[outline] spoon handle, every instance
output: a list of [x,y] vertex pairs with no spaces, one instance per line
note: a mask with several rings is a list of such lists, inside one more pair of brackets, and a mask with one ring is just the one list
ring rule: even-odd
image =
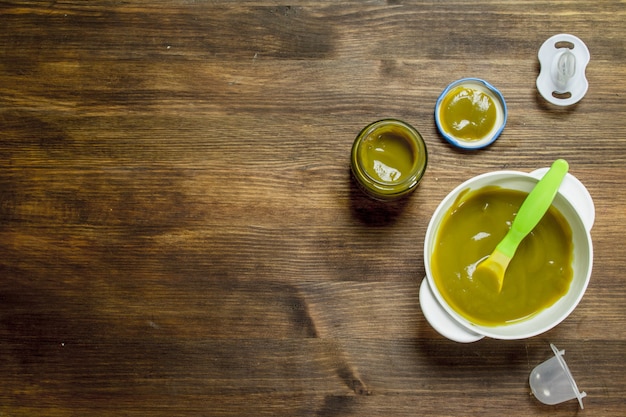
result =
[[501,241],[497,249],[509,257],[513,257],[518,245],[536,226],[550,207],[564,177],[567,173],[569,166],[565,160],[558,158],[525,199],[514,219],[506,238]]

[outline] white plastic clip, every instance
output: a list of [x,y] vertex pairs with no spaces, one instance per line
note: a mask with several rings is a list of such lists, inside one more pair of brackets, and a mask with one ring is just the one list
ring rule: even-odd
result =
[[540,73],[536,81],[537,88],[542,96],[550,103],[561,106],[566,106],[574,104],[581,100],[587,91],[588,87],[588,82],[585,76],[585,70],[591,56],[585,44],[577,37],[567,34],[558,34],[545,41],[539,50],[538,57],[541,67]]

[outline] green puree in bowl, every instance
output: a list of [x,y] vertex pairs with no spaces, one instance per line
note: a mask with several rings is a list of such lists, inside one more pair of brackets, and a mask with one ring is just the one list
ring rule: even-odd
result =
[[552,305],[567,292],[573,278],[572,262],[573,254],[572,232],[563,215],[552,206],[536,227],[522,242],[506,270],[502,292],[498,293],[477,284],[472,278],[476,265],[491,253],[508,231],[516,213],[528,194],[522,191],[510,190],[495,186],[488,186],[478,190],[462,192],[453,205],[446,213],[439,227],[431,260],[433,278],[442,296],[453,309],[472,323],[487,326],[497,326],[525,319]]

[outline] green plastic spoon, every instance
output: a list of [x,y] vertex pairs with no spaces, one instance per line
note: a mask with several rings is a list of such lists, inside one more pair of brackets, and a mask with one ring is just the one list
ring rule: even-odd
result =
[[511,228],[489,256],[478,264],[473,275],[473,280],[479,280],[489,287],[493,288],[499,293],[502,289],[505,272],[520,243],[537,225],[549,208],[568,170],[568,163],[562,159],[558,159],[552,165],[546,174],[541,179],[525,199],[513,221]]

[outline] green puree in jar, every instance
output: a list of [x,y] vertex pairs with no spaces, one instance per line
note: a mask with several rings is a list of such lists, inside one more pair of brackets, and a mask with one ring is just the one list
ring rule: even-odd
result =
[[419,132],[407,123],[394,119],[383,119],[370,124],[361,131],[353,143],[351,154],[351,168],[353,175],[361,189],[372,198],[379,200],[388,201],[403,197],[413,191],[419,183],[426,169],[427,163],[427,155],[426,146]]
[[416,162],[416,154],[417,150],[402,136],[392,131],[387,131],[365,139],[360,150],[360,156],[363,168],[372,179],[387,183],[399,182],[405,179],[413,169]]
[[461,139],[468,141],[476,141],[485,138],[493,129],[496,123],[497,113],[496,107],[491,96],[485,92],[472,88],[461,85],[448,92],[442,101],[439,115],[442,127],[447,133]]
[[507,232],[527,193],[494,186],[489,186],[476,190],[463,192],[447,212],[437,232],[436,243],[430,260],[434,281],[442,296],[455,311],[473,323],[488,326],[502,325],[525,319],[549,307],[566,294],[573,279],[572,261],[573,257],[572,231],[563,216],[553,205],[535,228],[520,244],[506,271],[502,291],[498,293],[473,281],[473,273],[478,263],[490,254]]

